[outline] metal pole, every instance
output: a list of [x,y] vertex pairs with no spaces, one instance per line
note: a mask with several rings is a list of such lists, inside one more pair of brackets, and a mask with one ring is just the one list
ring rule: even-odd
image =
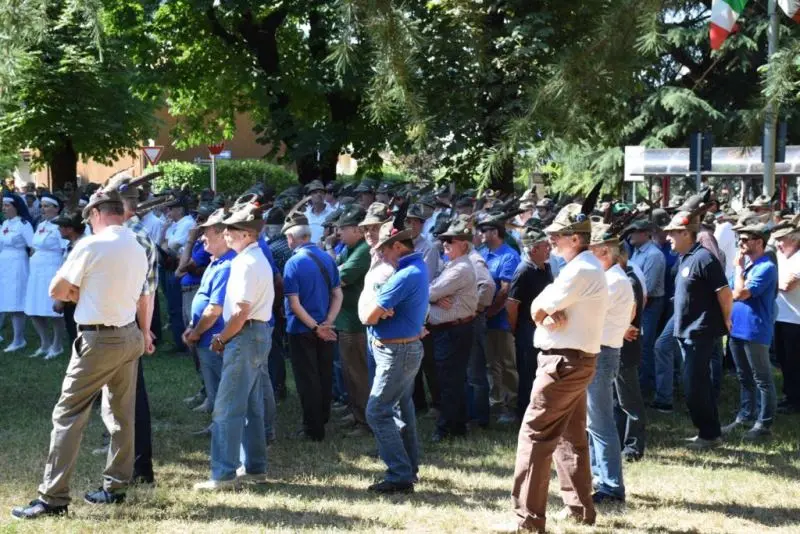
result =
[[636,192],[637,182],[635,182],[635,181],[631,183],[632,187],[632,202],[635,206],[637,201],[636,195]]
[[217,189],[216,171],[215,164],[215,155],[210,153],[211,165],[211,190],[216,193]]
[[703,134],[699,132],[695,135],[697,135],[696,167],[696,191],[700,192],[701,188],[702,178],[702,171],[703,149]]
[[[775,158],[776,136],[776,115],[773,103],[768,103],[765,112],[764,135],[764,177],[762,191],[764,195],[771,197],[775,190]],[[779,24],[777,8],[777,0],[769,0],[768,5],[769,26],[768,27],[768,61],[776,51],[778,38]]]

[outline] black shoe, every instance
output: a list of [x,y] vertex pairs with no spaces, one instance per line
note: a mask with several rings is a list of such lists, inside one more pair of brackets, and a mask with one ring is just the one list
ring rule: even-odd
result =
[[84,501],[89,504],[97,505],[116,504],[124,502],[125,498],[125,493],[113,493],[101,488],[92,492],[87,492],[84,496]]
[[409,494],[414,492],[414,485],[412,482],[402,483],[397,483],[384,480],[378,483],[370,485],[367,489],[370,491],[383,494],[394,494],[396,493]]
[[649,406],[659,412],[668,414],[673,412],[673,405],[671,404],[662,403],[656,402],[652,402]]
[[614,496],[603,492],[597,491],[592,495],[592,499],[593,503],[598,504],[613,504],[624,503],[625,499],[621,497]]
[[300,430],[295,433],[295,438],[300,440],[304,440],[316,442],[320,442],[324,440],[324,437],[317,436],[313,436],[303,429]]
[[134,472],[132,479],[132,484],[139,485],[154,485],[154,475],[152,471],[148,473],[140,473]]
[[58,516],[67,514],[68,510],[68,505],[59,506],[49,505],[38,499],[31,501],[27,507],[17,507],[13,508],[11,514],[14,519],[35,519],[46,516]]
[[450,434],[443,432],[439,431],[435,431],[431,437],[431,441],[434,443],[438,443],[442,442],[451,438]]
[[643,454],[631,449],[625,448],[621,454],[624,460],[628,462],[635,462],[639,461],[643,458]]
[[776,411],[781,414],[790,415],[800,413],[800,407],[789,403],[785,404],[787,405],[782,406],[778,406]]

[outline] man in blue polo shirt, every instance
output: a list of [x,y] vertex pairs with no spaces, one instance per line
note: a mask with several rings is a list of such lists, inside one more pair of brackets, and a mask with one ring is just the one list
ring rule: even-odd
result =
[[[368,490],[380,493],[412,493],[417,480],[419,449],[416,426],[416,416],[412,398],[415,377],[421,364],[423,353],[421,338],[429,300],[429,283],[427,269],[421,253],[415,253],[411,230],[404,230],[402,218],[398,217],[392,222],[385,223],[381,228],[378,242],[373,249],[380,252],[386,262],[395,266],[397,271],[377,290],[376,302],[367,313],[365,322],[369,327],[369,336],[376,365],[376,372],[367,407],[367,421],[375,436],[380,456],[387,466],[384,480],[370,486]],[[395,410],[399,406],[399,421]]]
[[732,315],[732,328],[729,341],[732,354],[737,370],[741,393],[741,403],[735,420],[722,429],[723,434],[728,434],[739,426],[754,423],[751,429],[743,435],[745,439],[754,440],[770,435],[777,403],[777,397],[769,354],[774,328],[778,278],[777,267],[764,253],[769,231],[764,222],[737,229],[739,251],[734,263],[735,267],[732,283],[734,301]]
[[675,282],[674,315],[675,333],[684,363],[683,381],[687,404],[693,424],[698,428],[698,436],[689,439],[688,447],[695,450],[712,448],[719,445],[721,433],[717,403],[711,382],[710,361],[715,341],[719,337],[728,333],[733,299],[721,263],[696,240],[700,227],[700,209],[690,212],[679,211],[665,228],[673,248],[681,257]]
[[224,208],[220,208],[211,215],[206,222],[200,225],[203,233],[199,241],[212,260],[205,271],[192,301],[190,322],[183,336],[184,343],[195,348],[200,362],[200,368],[207,395],[207,400],[213,410],[222,370],[222,358],[210,348],[212,337],[222,331],[224,327],[222,312],[230,269],[230,261],[236,256],[236,252],[229,248],[224,238],[224,226],[222,222],[228,214]]
[[303,413],[303,428],[298,433],[298,437],[315,441],[323,441],[325,434],[325,424],[329,421],[332,390],[334,343],[337,339],[334,323],[339,313],[343,298],[338,270],[333,259],[326,253],[310,242],[311,232],[306,216],[298,211],[288,214],[282,230],[294,252],[284,268],[284,288],[287,329],[292,367]]
[[500,214],[490,216],[478,223],[478,231],[482,236],[482,241],[485,246],[482,253],[496,286],[494,302],[486,309],[487,325],[487,359],[492,382],[490,401],[493,406],[499,407],[498,424],[510,424],[516,421],[518,385],[518,374],[516,366],[515,343],[505,306],[516,269],[520,262],[520,255],[504,242],[506,234],[505,225],[506,215]]

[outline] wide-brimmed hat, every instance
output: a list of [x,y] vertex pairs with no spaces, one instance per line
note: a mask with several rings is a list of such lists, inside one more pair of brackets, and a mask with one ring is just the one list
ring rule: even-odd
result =
[[321,180],[315,179],[308,183],[305,187],[306,193],[311,193],[314,191],[324,191],[326,190],[325,186]]
[[407,218],[413,218],[418,219],[424,221],[428,219],[429,217],[425,215],[423,206],[420,204],[413,204],[408,208]]
[[768,240],[770,235],[770,229],[768,225],[762,222],[755,222],[755,223],[748,225],[736,231],[740,234],[745,234],[754,235],[758,237],[763,239],[765,244]]
[[547,240],[548,236],[541,227],[529,226],[526,225],[521,232],[521,242],[524,247],[530,247],[540,242]]
[[386,204],[379,202],[373,202],[366,211],[365,218],[358,224],[360,227],[386,223],[388,219],[388,207]]
[[472,222],[470,217],[465,215],[460,215],[450,221],[445,231],[437,235],[437,239],[450,239],[471,241],[473,236],[472,229]]
[[545,197],[541,199],[536,203],[536,208],[538,208],[553,209],[554,205],[554,201],[547,197]]
[[670,221],[670,217],[666,210],[659,208],[654,208],[651,213],[651,218],[653,225],[659,228],[663,228],[668,225]]
[[222,207],[217,209],[210,214],[207,219],[202,223],[198,226],[205,228],[214,226],[219,225],[225,225],[225,219],[229,216],[229,212],[226,208]]
[[282,233],[286,233],[290,229],[297,226],[309,226],[309,221],[307,217],[304,213],[295,211],[296,212],[291,213],[285,217],[283,226],[281,230]]
[[590,238],[590,245],[620,244],[620,235],[615,230],[614,225],[601,222],[592,223]]
[[264,221],[266,225],[282,225],[284,222],[285,214],[284,210],[279,207],[271,207],[264,215]]
[[366,215],[366,210],[359,205],[355,204],[345,208],[338,219],[335,224],[336,227],[358,226],[364,219]]
[[748,209],[765,208],[769,208],[773,205],[773,201],[770,196],[765,195],[760,195],[747,205]]
[[770,213],[763,213],[761,214],[753,212],[748,209],[740,213],[732,229],[738,232],[744,228],[750,226],[760,223],[765,223],[769,221],[770,217]]
[[322,228],[330,228],[336,226],[336,224],[341,215],[344,213],[345,209],[344,207],[339,207],[329,213],[325,218],[321,224]]
[[695,232],[699,231],[700,225],[700,215],[694,215],[690,212],[686,211],[680,211],[675,214],[667,225],[662,229],[666,232],[684,230]]
[[799,231],[798,224],[800,224],[800,214],[798,214],[789,219],[785,219],[781,221],[772,228],[771,235],[773,238],[778,239],[782,238]]
[[487,227],[498,229],[504,229],[506,224],[507,219],[506,214],[501,212],[499,213],[486,213],[477,219],[475,225],[476,228],[480,229]]
[[380,183],[376,190],[376,193],[385,194],[391,194],[394,188],[394,184],[390,182],[385,182],[385,181]]
[[58,226],[69,227],[74,229],[80,232],[85,226],[84,219],[80,211],[68,212],[66,210],[50,221]]
[[413,240],[413,232],[409,229],[400,229],[395,226],[396,221],[387,221],[381,227],[379,233],[378,241],[372,250],[379,250],[384,247],[399,241]]
[[641,218],[633,221],[629,224],[626,230],[626,233],[635,232],[649,232],[653,230],[653,223],[646,219]]
[[88,219],[90,213],[92,209],[106,203],[117,203],[122,204],[123,200],[119,192],[115,189],[110,190],[98,189],[90,198],[88,204],[83,208],[82,213],[84,220]]
[[261,231],[263,227],[264,223],[263,217],[264,209],[263,205],[257,200],[257,195],[251,194],[239,198],[231,208],[228,216],[222,220],[222,224],[236,229]]
[[377,187],[376,181],[372,179],[367,178],[362,180],[353,192],[356,194],[367,193],[374,193]]
[[599,181],[592,189],[582,204],[572,203],[565,206],[561,209],[550,224],[545,228],[545,232],[549,234],[591,234],[591,222],[589,217],[593,212],[598,200],[603,181]]

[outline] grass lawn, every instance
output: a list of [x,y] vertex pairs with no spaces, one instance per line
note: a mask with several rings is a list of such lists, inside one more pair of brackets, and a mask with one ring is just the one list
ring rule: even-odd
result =
[[[369,454],[375,449],[371,439],[346,438],[332,430],[324,444],[301,442],[289,437],[299,424],[299,404],[295,392],[279,408],[278,442],[270,449],[270,484],[232,493],[197,495],[190,490],[193,483],[209,477],[208,439],[188,434],[208,423],[208,417],[190,412],[180,400],[196,390],[197,380],[190,358],[161,353],[147,358],[145,371],[152,409],[157,486],[132,488],[124,505],[95,509],[83,503],[82,492],[99,486],[105,458],[90,455],[101,442],[102,423],[98,414],[92,415],[72,482],[71,518],[18,523],[10,518],[10,509],[36,497],[36,488],[41,479],[51,430],[50,415],[60,389],[67,357],[48,362],[28,359],[23,353],[0,354],[3,364],[0,373],[0,532],[200,532],[329,531],[488,532],[496,522],[511,519],[509,495],[517,433],[511,430],[481,431],[464,440],[438,445],[431,444],[432,421],[421,418],[423,461],[417,493],[407,497],[376,498],[364,490],[382,471],[382,463]],[[646,460],[624,466],[628,500],[626,508],[600,509],[596,528],[579,527],[550,520],[552,532],[687,532],[800,533],[800,416],[779,418],[773,441],[763,445],[745,444],[734,438],[715,451],[699,454],[685,453],[680,442],[693,432],[687,417],[681,410],[670,416],[649,412],[649,444]],[[724,386],[723,420],[730,421],[737,382],[729,375]],[[555,477],[550,487],[551,514],[562,507]]]

